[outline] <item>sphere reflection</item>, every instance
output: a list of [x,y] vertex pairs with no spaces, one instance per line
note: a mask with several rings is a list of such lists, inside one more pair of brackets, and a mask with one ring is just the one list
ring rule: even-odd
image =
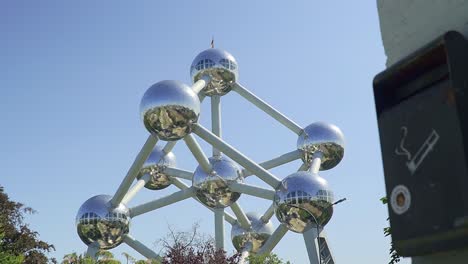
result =
[[212,173],[206,173],[199,165],[194,173],[192,185],[197,188],[196,195],[201,202],[211,208],[223,208],[229,206],[236,201],[240,197],[240,193],[232,192],[229,187],[229,182],[233,181],[242,182],[243,180],[240,174],[240,169],[238,165],[232,161],[224,157],[213,157],[208,159],[213,168]]
[[121,204],[115,208],[112,208],[110,204],[111,196],[107,195],[97,195],[87,200],[79,209],[76,218],[76,224],[78,235],[87,246],[96,241],[101,249],[110,249],[114,248],[123,242],[123,238],[129,231],[130,219],[129,210],[125,205]]
[[166,80],[157,83],[150,87],[145,93],[140,104],[141,115],[148,132],[156,134],[161,140],[172,141],[179,140],[191,132],[193,124],[197,122],[200,112],[200,102],[198,96],[194,93],[190,87],[178,81]]
[[197,55],[191,66],[191,76],[194,83],[205,76],[209,76],[210,80],[207,85],[201,92],[208,96],[217,95],[223,95],[231,91],[232,87],[238,78],[238,67],[235,58],[229,53],[223,50],[210,48]]
[[322,152],[323,156],[320,169],[325,170],[333,168],[342,160],[344,153],[344,148],[345,144],[344,140],[344,136],[341,130],[337,127],[331,124],[321,122],[317,122],[305,127],[303,131],[300,135],[297,142],[297,148],[303,152],[302,159],[305,162],[310,163],[313,156],[317,151]]
[[275,213],[279,221],[287,226],[288,229],[298,233],[302,233],[318,225],[321,227],[325,226],[331,218],[333,213],[333,193],[328,186],[326,180],[317,175],[302,171],[290,175],[283,180],[276,192],[274,203],[275,205]]

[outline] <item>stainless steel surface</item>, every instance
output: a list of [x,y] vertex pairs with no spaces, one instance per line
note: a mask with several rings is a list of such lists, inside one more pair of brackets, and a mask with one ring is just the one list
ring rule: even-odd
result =
[[141,116],[148,131],[157,135],[160,139],[168,141],[174,141],[182,138],[191,133],[192,125],[197,122],[200,112],[200,101],[197,94],[194,93],[191,88],[182,82],[170,80],[166,80],[157,83],[150,87],[145,93],[141,101],[140,106]]
[[99,245],[99,248],[105,250],[114,248],[122,243],[124,235],[129,234],[130,218],[129,209],[123,204],[113,207],[110,202],[112,197],[108,195],[97,195],[87,200],[79,209],[76,218],[76,225],[78,234],[82,241],[87,245],[94,243]]
[[234,57],[226,51],[214,48],[210,48],[198,54],[191,64],[191,76],[194,83],[199,80],[204,76],[208,76],[210,79],[207,86],[200,92],[208,96],[217,95],[221,96],[227,93],[232,89],[232,85],[238,80],[238,68],[237,63]]
[[302,132],[302,128],[293,121],[288,118],[277,110],[261,99],[256,96],[247,89],[237,83],[233,86],[233,90],[250,102],[263,111],[267,114],[298,135]]
[[232,226],[231,233],[231,240],[236,250],[240,252],[247,246],[251,243],[252,247],[249,251],[256,253],[262,247],[273,232],[274,229],[271,221],[263,222],[260,215],[256,213],[250,212],[245,214],[251,223],[250,229],[243,228],[240,224],[236,224]]
[[[180,189],[186,189],[190,187],[178,179],[172,178],[174,186]],[[231,224],[231,225],[236,223],[237,221],[232,215],[224,211],[224,217],[225,221]],[[202,203],[194,196],[193,198],[198,202],[204,206],[211,211],[214,212],[215,209],[207,206]]]
[[145,143],[135,159],[132,165],[116,191],[116,192],[112,198],[111,202],[112,206],[118,206],[126,194],[142,166],[150,154],[152,150],[156,144],[159,138],[149,135]]
[[326,225],[332,217],[333,211],[333,193],[329,187],[327,181],[316,174],[301,171],[291,174],[284,179],[276,192],[275,201],[275,213],[279,221],[287,226],[289,230],[299,233],[303,233],[311,228],[316,228],[316,220],[318,225],[322,227]]
[[274,188],[276,188],[280,183],[279,179],[269,172],[248,158],[218,137],[213,134],[208,130],[199,124],[195,124],[193,132],[196,134],[207,142],[221,151],[226,155],[253,173],[262,180]]
[[169,186],[171,182],[169,175],[165,172],[165,168],[172,167],[170,168],[176,167],[176,160],[175,155],[171,152],[165,153],[161,147],[155,145],[155,147],[143,165],[137,177],[139,179],[146,175],[150,175],[149,181],[145,185],[146,188],[153,190],[160,190],[165,188]]
[[240,197],[240,193],[232,192],[229,187],[230,182],[241,182],[244,180],[240,175],[240,169],[238,165],[226,157],[221,156],[217,157],[213,157],[209,158],[209,161],[213,170],[210,174],[204,171],[201,166],[198,166],[194,173],[192,184],[197,190],[196,195],[201,202],[209,207],[216,208],[223,208],[229,206]]
[[304,128],[303,132],[299,136],[297,143],[297,148],[303,151],[302,160],[310,165],[313,155],[318,151],[322,152],[323,156],[320,170],[327,170],[334,167],[342,160],[344,153],[345,142],[343,133],[339,128],[334,125],[322,122],[316,122]]

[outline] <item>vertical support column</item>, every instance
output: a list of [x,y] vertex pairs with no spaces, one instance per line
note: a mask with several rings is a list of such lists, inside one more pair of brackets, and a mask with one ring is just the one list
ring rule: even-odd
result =
[[[220,138],[222,137],[221,134],[221,107],[220,96],[218,95],[213,95],[211,98],[211,111],[212,117],[211,115],[212,126],[212,130],[213,134]],[[213,146],[213,156],[219,156],[222,154],[221,153],[218,149]]]
[[314,154],[312,160],[309,171],[315,174],[317,174],[319,172],[321,165],[321,161],[323,157],[323,156],[322,152],[318,151]]
[[214,209],[215,217],[215,245],[216,249],[224,249],[224,209],[222,208],[216,208]]
[[89,245],[88,246],[86,253],[86,257],[87,256],[93,259],[93,260],[97,260],[97,254],[99,251],[99,246],[97,242],[95,242]]
[[307,249],[309,260],[311,264],[319,264],[321,263],[318,248],[316,243],[318,235],[317,230],[316,228],[311,228],[310,230],[306,231],[303,235],[305,244]]

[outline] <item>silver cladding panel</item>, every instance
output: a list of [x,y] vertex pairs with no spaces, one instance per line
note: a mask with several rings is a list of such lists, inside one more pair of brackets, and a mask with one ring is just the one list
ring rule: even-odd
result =
[[166,167],[176,168],[176,160],[175,156],[172,152],[164,153],[162,148],[156,145],[155,147],[143,165],[137,177],[139,179],[145,175],[149,173],[150,179],[145,186],[145,187],[152,190],[159,190],[163,189],[167,187],[171,184],[171,180],[169,176],[163,172]]
[[207,85],[202,91],[202,93],[208,96],[217,95],[223,95],[232,90],[232,86],[238,79],[238,66],[234,57],[229,53],[223,50],[211,48],[199,53],[191,64],[191,75],[193,84],[204,76],[209,76],[210,80]]
[[233,244],[237,251],[241,252],[248,242],[252,244],[252,248],[250,252],[257,253],[259,249],[263,246],[267,239],[270,237],[274,230],[271,220],[266,223],[261,220],[261,215],[253,212],[246,213],[247,218],[251,221],[251,229],[247,230],[244,229],[238,224],[233,225],[231,231],[231,239]]
[[156,83],[145,92],[140,104],[140,112],[145,126],[149,132],[157,135],[161,140],[172,141],[178,140],[191,133],[192,125],[197,122],[200,112],[200,101],[198,97],[189,86],[178,81],[168,80]]
[[322,122],[317,122],[305,127],[299,137],[297,143],[297,148],[303,152],[302,159],[305,163],[310,163],[315,152],[320,151],[323,155],[322,161],[320,169],[323,170],[327,170],[336,166],[342,159],[344,155],[345,140],[342,131],[334,125]]
[[109,201],[110,201],[112,197],[108,195],[97,195],[87,200],[79,209],[76,218],[76,225],[78,234],[82,241],[87,245],[97,242],[100,248],[105,250],[114,248],[123,242],[124,235],[128,234],[129,232],[130,219],[129,210],[125,205],[121,204],[117,208],[112,208]]
[[330,189],[326,180],[315,174],[308,172],[301,171],[292,174],[284,179],[276,192],[274,203],[275,205],[275,213],[279,221],[287,226],[289,230],[299,233],[303,233],[313,227],[316,227],[316,221],[322,227],[326,225],[332,217],[333,211],[333,193]]
[[197,188],[196,197],[204,204],[212,208],[223,208],[229,206],[236,201],[240,197],[240,193],[232,192],[229,187],[229,182],[234,181],[242,183],[243,179],[240,173],[241,171],[239,166],[231,160],[223,156],[219,157],[218,156],[209,158],[210,163],[213,168],[213,173],[206,173],[199,165],[196,170],[195,169],[192,185]]

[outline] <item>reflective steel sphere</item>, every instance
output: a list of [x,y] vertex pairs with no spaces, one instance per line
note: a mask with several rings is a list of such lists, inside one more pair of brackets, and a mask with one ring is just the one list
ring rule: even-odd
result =
[[274,231],[273,224],[269,220],[266,224],[260,219],[261,215],[254,213],[246,213],[247,217],[251,222],[251,228],[248,230],[243,229],[240,225],[236,224],[232,226],[231,233],[231,239],[236,250],[240,252],[246,245],[248,243],[252,243],[252,248],[249,252],[257,253],[258,251],[264,244]]
[[150,179],[145,185],[146,188],[153,190],[160,190],[166,188],[171,184],[170,176],[164,173],[164,168],[169,167],[176,167],[176,160],[175,156],[172,152],[164,153],[161,147],[156,146],[143,165],[137,177],[139,179],[145,175],[149,175]]
[[191,66],[191,76],[194,83],[200,79],[205,75],[211,78],[208,84],[201,92],[208,96],[217,95],[223,95],[227,93],[232,89],[232,85],[238,80],[238,67],[235,58],[229,53],[223,50],[211,48],[200,53],[194,60]]
[[334,125],[321,122],[317,122],[305,127],[303,131],[300,135],[297,142],[297,148],[303,151],[302,161],[310,163],[315,152],[320,151],[323,155],[322,161],[320,169],[325,170],[333,168],[342,160],[344,153],[344,148],[345,144],[344,140],[344,136],[341,130]]
[[275,213],[279,221],[287,226],[289,230],[299,233],[303,233],[313,227],[315,228],[317,223],[321,227],[325,226],[331,218],[333,213],[333,193],[330,189],[326,180],[317,175],[307,172],[301,171],[290,175],[283,180],[281,184],[277,189],[274,202],[275,206]]
[[232,192],[229,187],[229,182],[236,181],[242,183],[243,179],[240,173],[240,169],[238,165],[232,161],[224,157],[213,157],[208,159],[213,168],[212,173],[206,173],[199,165],[194,173],[192,185],[197,188],[196,195],[201,202],[211,208],[223,208],[229,206],[233,203],[240,197],[240,193]]
[[194,93],[190,87],[178,81],[166,80],[157,83],[150,87],[145,93],[140,104],[141,116],[148,131],[157,135],[161,140],[172,141],[178,140],[191,133],[192,125],[197,122],[200,112],[200,102],[198,96]]
[[130,220],[129,209],[124,204],[120,204],[117,208],[112,208],[109,201],[113,198],[108,195],[97,195],[87,200],[80,208],[76,217],[77,232],[82,241],[87,245],[96,242],[99,244],[100,249],[111,249],[116,247],[122,243],[124,235],[128,234],[129,230]]

